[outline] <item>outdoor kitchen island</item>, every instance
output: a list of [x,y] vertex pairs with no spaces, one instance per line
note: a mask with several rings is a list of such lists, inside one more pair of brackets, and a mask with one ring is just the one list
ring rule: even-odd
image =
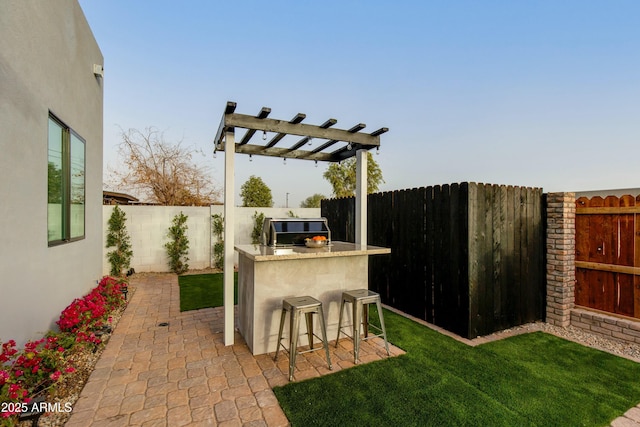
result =
[[[336,339],[341,295],[344,290],[368,288],[368,257],[372,255],[389,254],[391,249],[373,246],[362,247],[358,244],[332,241],[329,247],[309,248],[304,246],[274,247],[263,245],[239,245],[234,248],[239,253],[238,268],[238,317],[239,329],[252,353],[256,355],[273,352],[277,350],[277,341],[283,298],[309,295],[321,301],[323,306],[329,342]],[[306,327],[302,321],[299,345],[309,345],[305,333]],[[320,336],[319,322],[314,321],[314,331]],[[284,337],[288,337],[288,326],[285,326]]]

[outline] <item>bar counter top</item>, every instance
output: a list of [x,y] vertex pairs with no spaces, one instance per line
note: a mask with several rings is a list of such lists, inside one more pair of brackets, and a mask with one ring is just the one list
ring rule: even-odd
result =
[[353,243],[334,241],[328,246],[319,248],[309,248],[305,246],[275,247],[260,245],[238,245],[234,248],[241,254],[256,262],[263,261],[278,261],[300,259],[307,259],[331,257],[359,256],[366,255],[388,254],[392,251],[388,248],[373,246],[362,247]]

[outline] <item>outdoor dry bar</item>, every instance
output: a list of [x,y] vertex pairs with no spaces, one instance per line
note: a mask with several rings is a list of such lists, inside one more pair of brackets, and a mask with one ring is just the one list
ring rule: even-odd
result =
[[[387,132],[388,128],[381,128],[369,134],[359,132],[366,127],[361,122],[347,130],[332,128],[338,121],[331,118],[319,126],[300,123],[307,117],[300,113],[288,121],[267,118],[272,110],[264,108],[255,116],[235,114],[236,104],[228,101],[215,138],[215,151],[225,152],[224,233],[224,271],[225,345],[233,345],[234,325],[233,283],[235,250],[239,254],[238,275],[238,319],[240,331],[254,355],[275,351],[281,306],[284,298],[309,295],[321,301],[325,309],[328,337],[336,336],[341,292],[345,290],[368,288],[368,256],[390,253],[390,249],[367,245],[367,150],[380,147],[380,135]],[[234,245],[234,159],[235,153],[328,162],[338,162],[352,157],[356,157],[356,218],[355,243],[327,241],[327,245],[309,248],[297,241],[283,246],[271,245],[266,241],[259,245]],[[270,140],[264,139],[264,144],[252,144],[251,140],[256,132],[274,134]],[[303,137],[287,147],[282,147],[289,136]],[[236,139],[236,128],[246,129],[244,134]]]

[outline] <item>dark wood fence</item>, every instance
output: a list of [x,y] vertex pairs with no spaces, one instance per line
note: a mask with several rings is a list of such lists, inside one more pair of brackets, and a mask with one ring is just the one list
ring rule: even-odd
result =
[[[368,198],[368,244],[391,248],[391,254],[372,257],[369,264],[369,288],[381,294],[384,303],[465,337],[472,338],[524,323],[544,319],[545,279],[544,203],[541,189],[465,183],[370,194]],[[322,215],[328,218],[333,240],[354,241],[355,202],[353,198],[326,200],[322,201]]]
[[640,225],[637,217],[640,212],[640,196],[635,197],[628,195],[619,198],[614,196],[605,197],[579,198],[576,202],[576,279],[575,304],[635,318],[640,318]]

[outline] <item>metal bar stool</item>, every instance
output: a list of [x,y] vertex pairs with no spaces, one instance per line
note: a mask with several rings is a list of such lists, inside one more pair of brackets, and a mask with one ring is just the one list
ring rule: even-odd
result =
[[[336,341],[336,347],[338,346],[338,342],[341,333],[347,336],[350,336],[341,330],[347,326],[342,326],[342,320],[345,303],[351,303],[353,311],[352,324],[352,337],[354,344],[354,363],[358,364],[360,341],[360,325],[363,325],[364,333],[363,341],[376,337],[383,337],[386,350],[388,355],[390,355],[387,339],[385,325],[382,310],[380,295],[367,289],[358,289],[343,292],[341,301],[338,328],[338,333]],[[373,325],[369,325],[369,304],[376,304],[380,323],[380,327]],[[380,332],[380,333],[369,336],[369,326]]]
[[[313,339],[314,335],[323,342],[323,346],[325,350],[329,369],[332,369],[330,358],[322,304],[319,300],[309,296],[284,298],[281,316],[277,345],[277,349],[274,358],[276,361],[281,347],[289,352],[289,380],[292,381],[296,358],[296,355],[318,350],[313,348]],[[307,326],[307,331],[309,342],[309,350],[301,351],[297,350],[299,334],[300,315],[305,314]],[[282,336],[285,320],[286,312],[290,312],[289,345],[288,350],[282,343]],[[318,314],[320,322],[322,337],[317,336],[313,332],[313,314]]]

